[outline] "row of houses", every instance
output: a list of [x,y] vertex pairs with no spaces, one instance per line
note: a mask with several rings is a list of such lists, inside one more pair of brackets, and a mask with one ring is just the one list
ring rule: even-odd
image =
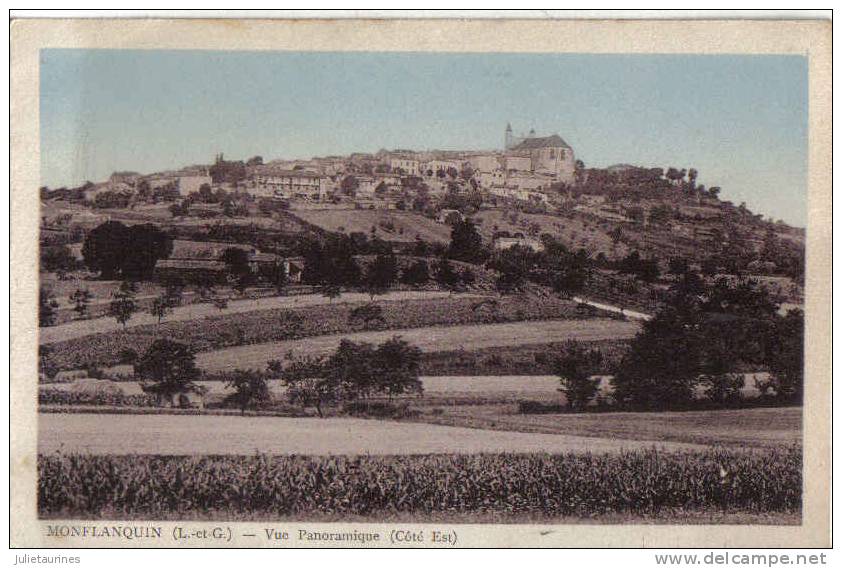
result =
[[154,271],[155,277],[160,281],[180,280],[186,282],[211,283],[221,284],[225,282],[230,268],[223,259],[226,250],[234,248],[245,251],[248,265],[253,274],[265,274],[269,268],[283,267],[288,282],[293,284],[300,283],[303,269],[303,258],[284,258],[274,254],[262,252],[252,246],[233,243],[207,242],[175,240],[173,244],[173,250],[168,258],[157,260]]

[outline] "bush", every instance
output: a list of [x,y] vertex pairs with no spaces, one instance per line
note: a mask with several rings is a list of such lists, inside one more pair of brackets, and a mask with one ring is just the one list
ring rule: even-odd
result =
[[408,403],[397,404],[386,401],[357,400],[345,403],[343,407],[343,413],[353,416],[359,417],[382,418],[404,418],[417,415],[419,412],[416,410],[410,410]]

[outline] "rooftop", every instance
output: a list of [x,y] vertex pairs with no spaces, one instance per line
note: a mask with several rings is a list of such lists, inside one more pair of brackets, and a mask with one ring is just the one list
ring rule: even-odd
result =
[[511,149],[514,150],[527,150],[543,148],[565,148],[570,149],[570,147],[561,137],[554,133],[553,135],[545,137],[531,137],[525,139]]

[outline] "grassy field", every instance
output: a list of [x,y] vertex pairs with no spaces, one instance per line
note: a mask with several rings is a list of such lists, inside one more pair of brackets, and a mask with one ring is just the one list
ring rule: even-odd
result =
[[270,360],[277,359],[290,352],[296,355],[316,355],[329,353],[335,349],[343,337],[351,340],[379,343],[397,335],[426,352],[485,349],[500,346],[524,345],[563,341],[570,339],[586,341],[629,339],[637,333],[639,326],[634,322],[606,319],[558,320],[475,325],[459,325],[383,330],[320,336],[308,338],[234,347],[199,353],[196,358],[198,365],[209,372],[237,368],[250,368],[263,369]]
[[784,524],[799,516],[801,508],[802,457],[797,449],[749,453],[715,449],[670,453],[650,449],[618,454],[511,454],[327,457],[301,456],[132,456],[38,455],[38,510],[40,518],[121,519],[273,520],[381,521],[404,517],[413,521],[448,520],[499,522],[533,520],[587,519],[591,521],[642,518],[676,519],[688,515],[699,518],[754,519],[778,515]]
[[381,239],[399,242],[412,242],[418,237],[428,242],[436,242],[445,243],[449,242],[451,229],[448,225],[442,224],[416,213],[387,210],[292,210],[290,213],[310,223],[328,231],[349,234],[353,232],[361,232],[370,235],[372,227],[376,227],[376,233]]
[[[693,444],[531,433],[485,430],[420,423],[346,418],[307,418],[200,415],[126,414],[109,415],[106,422],[100,414],[82,414],[41,413],[39,417],[38,447],[40,453],[47,454],[58,451],[89,454],[252,455],[258,452],[273,455],[363,455],[508,452],[529,453],[587,452],[598,453],[657,447],[672,450],[700,448]],[[131,444],[126,443],[127,432],[132,432]]]
[[714,444],[738,447],[759,447],[772,448],[787,445],[800,445],[802,438],[802,408],[798,407],[647,413],[613,412],[537,414],[519,414],[514,404],[486,405],[445,405],[426,409],[418,419],[429,423],[498,430],[558,434],[612,439],[651,440],[709,445]]

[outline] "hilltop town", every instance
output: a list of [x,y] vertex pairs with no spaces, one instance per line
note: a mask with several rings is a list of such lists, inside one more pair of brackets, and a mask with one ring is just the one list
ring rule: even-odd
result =
[[[583,249],[598,266],[610,269],[633,253],[655,262],[662,272],[668,272],[670,262],[692,264],[708,273],[745,273],[766,277],[789,301],[798,302],[803,274],[804,230],[769,220],[723,198],[720,187],[706,187],[695,168],[655,168],[620,164],[600,169],[586,167],[560,135],[536,136],[534,131],[518,137],[507,124],[501,150],[491,151],[425,151],[395,150],[297,160],[265,160],[258,155],[245,160],[228,160],[220,153],[212,163],[157,173],[116,172],[106,181],[73,188],[42,188],[42,246],[69,245],[80,262],[83,233],[108,220],[156,224],[183,241],[240,242],[284,258],[299,258],[309,238],[326,234],[362,234],[391,244],[396,251],[405,251],[421,243],[437,247],[449,242],[452,223],[470,219],[488,245],[499,250],[517,245],[537,251],[543,250],[542,236],[550,236],[571,250]],[[213,270],[222,266],[204,250],[200,259],[180,246],[173,258],[160,260],[159,272]],[[299,262],[292,270],[304,269]]]

